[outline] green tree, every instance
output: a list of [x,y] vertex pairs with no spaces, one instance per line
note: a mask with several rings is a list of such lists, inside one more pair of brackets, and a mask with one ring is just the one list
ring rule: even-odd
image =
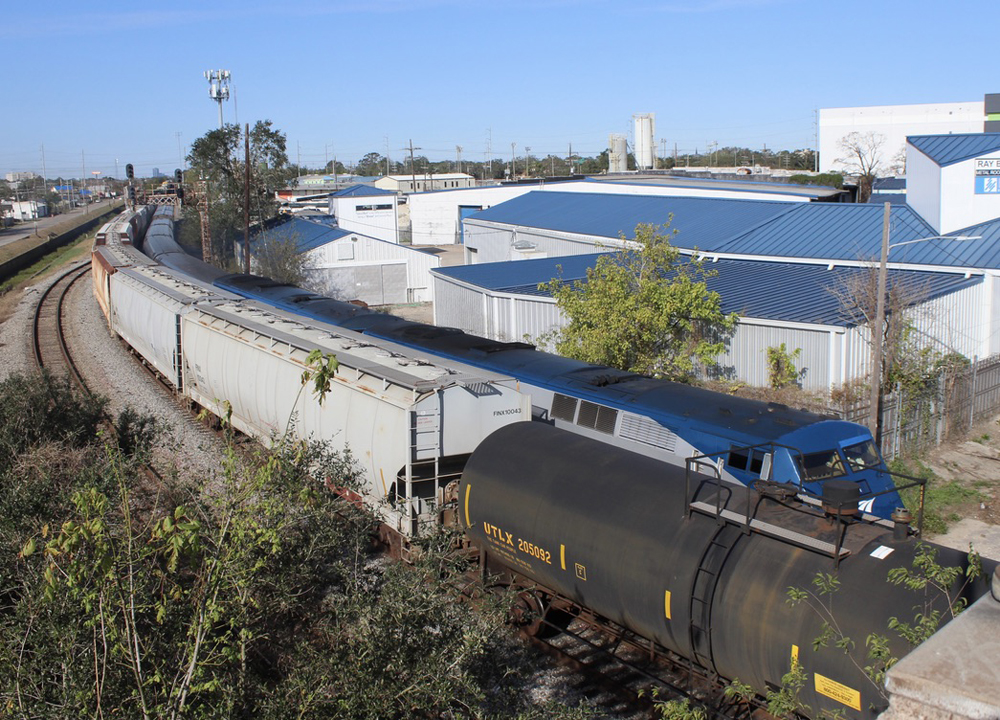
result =
[[568,322],[553,338],[558,353],[587,362],[606,365],[643,374],[677,380],[690,380],[697,365],[710,366],[724,349],[725,336],[735,328],[737,316],[722,313],[720,296],[707,288],[705,280],[712,275],[697,257],[682,260],[666,232],[669,222],[662,226],[640,224],[636,226],[634,240],[621,249],[600,256],[594,267],[588,269],[585,281],[564,282],[559,278],[540,285],[540,289],[551,293]]
[[293,285],[302,285],[306,278],[305,257],[299,249],[299,238],[296,233],[285,233],[280,235],[265,230],[252,241],[252,263],[254,272],[277,281]]
[[355,174],[363,176],[376,176],[385,174],[385,160],[384,156],[377,152],[369,152],[361,159],[355,169]]
[[[246,178],[245,151],[245,136],[241,127],[234,124],[226,124],[223,128],[211,131],[193,142],[188,158],[195,177],[202,177],[208,180],[213,251],[219,259],[224,261],[232,257],[234,241],[243,235]],[[260,224],[277,213],[275,192],[286,184],[291,176],[288,167],[285,134],[273,128],[270,120],[256,122],[250,129],[250,214],[252,221]]]
[[795,366],[795,362],[801,354],[801,348],[797,348],[789,353],[784,342],[777,346],[767,347],[767,358],[769,385],[774,389],[780,389],[793,384],[797,381],[800,373]]

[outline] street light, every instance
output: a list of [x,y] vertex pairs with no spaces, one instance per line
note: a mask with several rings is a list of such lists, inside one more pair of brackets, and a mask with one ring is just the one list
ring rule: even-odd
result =
[[881,447],[881,394],[883,374],[883,340],[885,329],[885,298],[887,278],[887,259],[890,250],[895,247],[940,239],[955,241],[961,241],[981,239],[982,236],[948,236],[936,235],[889,244],[890,216],[890,202],[885,202],[884,207],[882,242],[878,278],[875,322],[872,328],[873,341],[872,360],[872,377],[870,393],[870,402],[869,425],[877,446]]

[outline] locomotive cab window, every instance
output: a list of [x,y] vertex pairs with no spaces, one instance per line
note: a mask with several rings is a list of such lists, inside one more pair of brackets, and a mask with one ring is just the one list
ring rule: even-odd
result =
[[818,480],[841,476],[847,474],[842,460],[836,449],[803,455],[803,464],[806,480]]
[[754,474],[760,474],[763,464],[765,453],[763,449],[733,448],[729,452],[728,466],[735,469],[747,471]]
[[867,440],[843,448],[843,453],[850,468],[856,471],[879,466],[881,461],[873,441]]

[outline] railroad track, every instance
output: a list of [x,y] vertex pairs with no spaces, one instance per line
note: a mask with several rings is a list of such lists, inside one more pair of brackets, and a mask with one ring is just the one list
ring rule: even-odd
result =
[[74,266],[59,276],[56,281],[44,291],[35,309],[32,332],[34,355],[38,367],[55,376],[67,376],[85,392],[90,391],[68,348],[63,325],[63,309],[65,300],[73,286],[82,278],[88,276],[90,261]]

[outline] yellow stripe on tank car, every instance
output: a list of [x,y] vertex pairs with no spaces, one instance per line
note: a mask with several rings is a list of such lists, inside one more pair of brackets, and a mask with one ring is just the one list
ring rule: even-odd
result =
[[471,484],[466,484],[466,490],[464,504],[465,519],[467,528],[471,527],[469,512],[469,501],[471,488]]
[[664,599],[664,606],[665,616],[668,620],[672,619],[671,616],[671,592],[666,589]]
[[561,543],[560,548],[560,562],[562,570],[566,570],[565,551],[565,545]]
[[799,646],[794,644],[793,643],[791,650],[791,660],[793,664],[798,662],[799,658]]

